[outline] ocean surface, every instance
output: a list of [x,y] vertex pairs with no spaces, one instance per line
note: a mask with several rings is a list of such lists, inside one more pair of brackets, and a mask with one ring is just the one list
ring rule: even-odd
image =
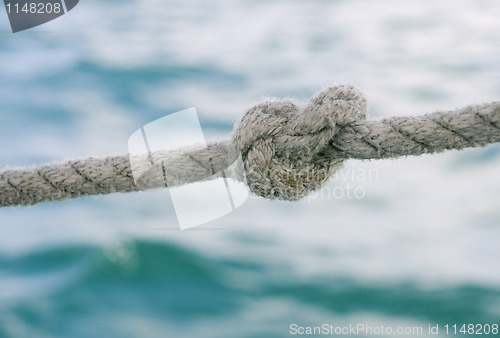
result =
[[[363,326],[368,330],[357,332],[359,337],[434,336],[448,337],[444,328],[472,324],[477,331],[500,325],[500,145],[385,161],[348,161],[324,190],[296,203],[263,200],[254,196],[233,213],[191,230],[180,232],[168,190],[82,198],[33,206],[0,209],[0,337],[302,337],[298,328]],[[491,0],[398,1],[394,0],[308,1],[248,1],[83,0],[68,14],[46,24],[17,34],[11,33],[5,9],[0,10],[0,168],[26,166],[69,159],[127,153],[128,136],[143,125],[184,108],[195,107],[208,140],[226,138],[245,110],[266,96],[292,97],[303,102],[326,85],[346,83],[358,86],[368,98],[369,118],[421,114],[500,99],[500,1]],[[439,324],[436,336],[428,332]],[[398,327],[408,331],[396,335]]]

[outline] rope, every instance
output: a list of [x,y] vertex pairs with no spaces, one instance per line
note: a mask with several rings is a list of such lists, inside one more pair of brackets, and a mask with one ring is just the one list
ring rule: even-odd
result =
[[413,117],[392,117],[377,121],[366,121],[366,100],[358,90],[351,86],[342,85],[327,88],[313,97],[307,105],[301,105],[289,99],[269,99],[252,107],[244,114],[231,139],[210,144],[206,147],[192,147],[171,152],[159,152],[152,154],[156,163],[169,163],[167,171],[151,171],[143,175],[139,181],[135,182],[128,155],[101,159],[91,158],[29,168],[7,169],[0,172],[0,206],[30,205],[46,201],[62,200],[82,196],[137,191],[158,187],[158,180],[165,186],[171,187],[203,180],[225,169],[241,156],[244,166],[244,173],[234,173],[235,178],[246,183],[251,191],[263,197],[273,199],[296,200],[321,187],[346,159],[380,159],[440,152],[445,150],[481,146],[500,141],[500,102],[470,106],[452,111],[439,112]]

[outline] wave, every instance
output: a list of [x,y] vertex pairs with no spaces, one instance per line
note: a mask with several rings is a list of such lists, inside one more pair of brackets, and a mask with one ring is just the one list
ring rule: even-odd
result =
[[[491,322],[498,318],[498,309],[494,305],[500,302],[500,290],[483,286],[463,285],[450,288],[422,288],[410,282],[391,285],[367,283],[349,276],[324,279],[295,276],[290,272],[282,271],[271,262],[261,262],[253,260],[221,259],[206,256],[169,243],[135,239],[110,246],[78,245],[47,249],[18,256],[0,257],[0,288],[10,293],[0,293],[0,336],[9,337],[18,332],[27,332],[30,336],[45,332],[50,336],[65,337],[77,334],[84,336],[123,336],[124,332],[115,324],[126,318],[145,318],[186,330],[194,324],[202,325],[207,321],[222,321],[243,331],[257,328],[245,327],[235,318],[249,311],[253,304],[265,304],[274,299],[301,308],[313,308],[327,317],[352,316],[362,313],[391,318],[402,317],[417,321],[446,323]],[[290,317],[290,312],[280,313],[273,314],[283,321]]]

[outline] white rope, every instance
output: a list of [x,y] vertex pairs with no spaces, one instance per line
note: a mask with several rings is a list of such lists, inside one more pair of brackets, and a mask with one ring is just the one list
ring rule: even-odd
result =
[[158,186],[160,182],[164,186],[175,186],[202,180],[224,170],[241,155],[245,172],[235,178],[244,181],[255,194],[272,199],[296,200],[321,187],[335,171],[339,169],[345,159],[379,159],[438,152],[448,149],[457,149],[480,146],[500,141],[500,102],[465,107],[454,111],[440,112],[414,117],[392,117],[377,121],[366,121],[366,100],[358,90],[351,86],[332,86],[315,95],[307,105],[300,105],[291,100],[269,99],[249,109],[235,129],[232,139],[202,147],[193,147],[172,152],[158,152],[153,154],[156,163],[169,163],[167,171],[154,171],[141,177],[141,181],[135,184],[128,156],[109,157],[102,159],[91,158],[30,168],[7,169],[0,172],[0,206],[27,205],[82,196],[143,190]]

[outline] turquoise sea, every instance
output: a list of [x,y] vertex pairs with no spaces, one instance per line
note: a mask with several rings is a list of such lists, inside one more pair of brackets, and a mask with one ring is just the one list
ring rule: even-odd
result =
[[[335,331],[307,336],[307,328],[328,326],[335,328],[364,327],[357,337],[472,336],[458,332],[465,323],[488,337],[486,329],[500,324],[500,145],[384,161],[348,161],[323,191],[296,203],[269,201],[254,196],[233,213],[191,230],[180,231],[168,190],[81,198],[26,207],[0,209],[0,337],[263,337],[336,336]],[[247,107],[267,96],[292,97],[305,101],[322,87],[340,82],[358,86],[368,98],[370,118],[420,114],[500,99],[500,1],[492,0],[397,1],[393,0],[232,1],[82,0],[72,11],[47,24],[13,35],[4,9],[0,8],[0,169],[79,158],[127,153],[127,138],[144,124],[185,108],[196,107],[206,139],[226,138]],[[438,324],[437,335],[428,332]]]

